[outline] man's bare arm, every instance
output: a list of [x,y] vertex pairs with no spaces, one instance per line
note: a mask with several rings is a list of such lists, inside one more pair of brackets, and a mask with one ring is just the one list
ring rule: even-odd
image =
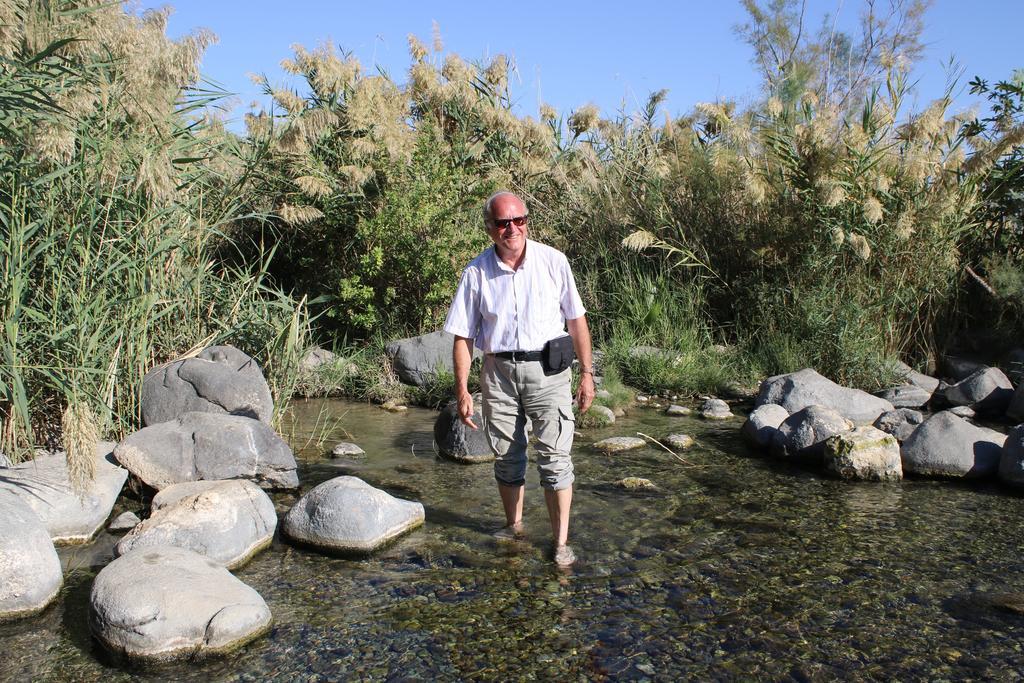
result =
[[453,343],[453,358],[455,381],[455,392],[460,418],[462,422],[473,429],[477,429],[477,425],[471,420],[474,411],[473,398],[468,389],[468,381],[472,358],[472,339],[456,336]]
[[568,331],[573,340],[574,349],[581,366],[581,376],[576,398],[580,413],[586,412],[592,404],[595,394],[595,387],[593,377],[593,366],[591,338],[585,315],[575,319],[567,320]]

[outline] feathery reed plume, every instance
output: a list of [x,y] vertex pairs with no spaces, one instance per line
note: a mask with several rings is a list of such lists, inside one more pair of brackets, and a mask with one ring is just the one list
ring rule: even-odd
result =
[[456,54],[449,54],[445,60],[442,70],[442,74],[449,82],[458,83],[468,83],[473,77],[474,70],[468,65]]
[[539,114],[542,121],[547,122],[555,122],[558,118],[558,113],[556,109],[548,104],[544,103],[541,104]]
[[599,110],[594,104],[587,104],[573,112],[568,121],[568,126],[573,135],[577,137],[595,128],[599,119]]
[[99,429],[96,417],[86,403],[79,401],[71,401],[63,412],[61,424],[69,478],[73,489],[77,492],[80,497],[84,497],[95,475],[96,451],[99,440]]
[[863,261],[869,260],[871,255],[871,248],[866,238],[862,235],[855,233],[851,233],[848,238],[848,241],[855,254]]
[[310,223],[323,217],[323,213],[315,207],[282,203],[275,212],[278,216],[288,224],[297,227]]
[[846,240],[846,234],[842,228],[836,226],[831,229],[830,234],[830,242],[837,248],[842,246]]
[[773,118],[780,116],[783,110],[783,106],[781,101],[776,95],[768,98],[766,105],[766,110],[769,116]]
[[429,53],[427,48],[414,33],[409,33],[407,37],[410,55],[417,62],[423,61]]
[[507,57],[503,54],[499,54],[494,57],[489,65],[483,72],[483,80],[492,87],[498,90],[504,89],[507,85],[509,64]]
[[872,196],[868,196],[863,203],[862,212],[865,219],[868,223],[877,223],[883,219],[883,208],[878,199]]
[[432,20],[432,47],[435,53],[441,53],[444,47],[443,43],[441,30],[439,24],[436,20]]
[[316,198],[322,198],[330,195],[332,192],[331,186],[321,179],[310,175],[305,175],[295,178],[293,181],[300,190],[308,196]]

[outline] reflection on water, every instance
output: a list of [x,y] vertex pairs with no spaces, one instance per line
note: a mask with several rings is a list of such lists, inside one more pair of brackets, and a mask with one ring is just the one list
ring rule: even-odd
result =
[[[746,677],[821,680],[832,678],[1003,678],[1024,667],[1020,644],[1024,630],[1024,566],[1019,562],[1024,500],[1000,488],[918,480],[894,484],[844,484],[800,468],[756,457],[739,445],[737,423],[722,425],[641,410],[611,427],[581,434],[574,454],[578,479],[571,536],[581,562],[569,572],[558,572],[549,560],[548,522],[534,471],[527,480],[527,543],[499,546],[490,536],[502,520],[489,464],[466,466],[436,459],[432,444],[433,412],[414,409],[397,415],[357,403],[312,401],[295,405],[294,421],[286,429],[299,451],[303,491],[330,477],[351,473],[400,497],[422,501],[427,524],[367,561],[328,558],[277,543],[236,574],[262,594],[275,615],[272,633],[231,657],[135,673],[107,661],[89,639],[86,624],[91,558],[105,556],[102,547],[62,553],[70,572],[61,602],[37,618],[0,626],[0,674],[9,679],[126,679],[135,674],[154,679],[285,680],[303,677],[394,679],[506,679],[510,678],[666,680]],[[611,435],[632,435],[638,431],[657,437],[685,430],[699,441],[686,455],[689,467],[656,447],[615,455],[596,454],[586,444]],[[339,439],[357,442],[367,454],[334,460],[323,455]],[[625,491],[614,483],[627,476],[650,478],[657,490]],[[280,511],[295,502],[294,493],[274,496]],[[333,432],[321,448],[314,443],[324,424]]]

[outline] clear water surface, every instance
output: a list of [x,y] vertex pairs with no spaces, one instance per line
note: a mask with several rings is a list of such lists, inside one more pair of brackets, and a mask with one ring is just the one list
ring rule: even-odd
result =
[[[1024,562],[1024,499],[994,484],[970,485],[913,479],[897,484],[850,484],[751,454],[738,441],[738,422],[711,423],[640,408],[611,427],[580,433],[575,449],[577,483],[570,536],[581,562],[567,572],[551,565],[547,516],[532,467],[527,489],[527,543],[501,547],[490,536],[502,522],[490,465],[461,465],[437,459],[431,444],[434,412],[415,408],[395,415],[374,406],[338,401],[296,402],[289,431],[299,459],[303,491],[335,475],[350,474],[426,507],[426,525],[368,560],[329,558],[277,542],[235,574],[262,595],[275,615],[271,634],[226,657],[139,671],[110,660],[90,639],[87,626],[89,585],[117,539],[105,534],[88,546],[60,551],[68,570],[61,599],[38,617],[0,625],[0,678],[7,680],[595,680],[848,679],[907,680],[1018,679],[1024,669]],[[588,446],[600,438],[640,432],[658,438],[677,431],[693,435],[698,443],[679,460],[655,446],[616,455],[598,454]],[[331,460],[323,452],[337,440],[352,440],[367,450],[365,457]],[[615,482],[627,476],[649,478],[657,490],[624,490]],[[280,493],[274,499],[282,514],[298,497]],[[333,437],[321,448],[309,440],[326,427]]]

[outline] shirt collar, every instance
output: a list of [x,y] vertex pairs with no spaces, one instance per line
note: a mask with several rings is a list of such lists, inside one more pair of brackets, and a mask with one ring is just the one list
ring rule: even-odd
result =
[[[497,254],[496,245],[492,244],[490,248],[492,252],[492,256],[499,269],[514,274],[515,270],[507,265]],[[530,246],[533,240],[527,239],[522,262],[520,265],[520,270],[526,266],[531,251]]]

